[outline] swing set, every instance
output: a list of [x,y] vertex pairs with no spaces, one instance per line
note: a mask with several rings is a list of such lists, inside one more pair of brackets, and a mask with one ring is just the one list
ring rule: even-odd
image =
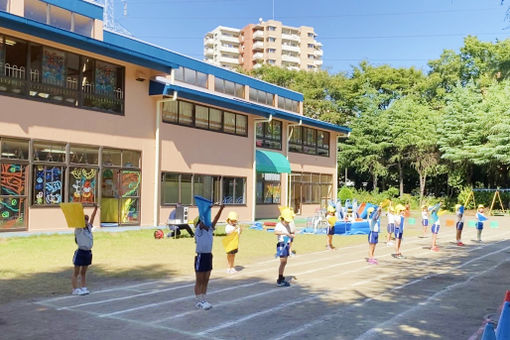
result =
[[[489,215],[498,216],[506,215],[506,211],[503,204],[501,199],[500,192],[510,192],[510,189],[501,189],[499,188],[495,189],[474,189],[469,193],[464,205],[465,208],[472,200],[476,209],[476,202],[474,192],[494,192],[494,193],[489,211]],[[495,209],[495,206],[498,202],[501,210]]]

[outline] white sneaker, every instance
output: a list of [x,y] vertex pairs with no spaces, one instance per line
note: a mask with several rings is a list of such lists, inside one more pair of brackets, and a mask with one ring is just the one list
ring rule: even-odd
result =
[[196,308],[203,309],[203,303],[202,301],[198,301],[195,305]]
[[75,288],[74,290],[73,288],[72,295],[76,295],[78,296],[83,295],[82,290],[79,288]]
[[210,303],[206,301],[202,301],[201,304],[202,302],[202,307],[200,307],[204,310],[208,310],[212,308],[213,307]]
[[228,272],[232,274],[237,273],[237,271],[234,267],[229,269],[230,271]]
[[90,291],[86,288],[88,287],[81,287],[82,294],[80,295],[86,295],[90,294]]

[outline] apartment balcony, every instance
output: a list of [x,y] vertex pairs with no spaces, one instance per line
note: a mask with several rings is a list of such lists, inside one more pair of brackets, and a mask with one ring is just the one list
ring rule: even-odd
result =
[[256,40],[263,40],[264,38],[264,32],[261,30],[257,30],[253,32],[253,39]]
[[299,64],[301,60],[300,59],[299,57],[292,56],[284,54],[283,53],[281,57],[283,61],[291,63],[295,63]]
[[224,42],[239,43],[239,37],[230,36],[224,35],[223,35],[219,37],[219,40]]
[[264,58],[264,54],[259,52],[257,54],[256,52],[253,56],[253,59],[256,60],[263,60]]
[[264,43],[261,41],[259,41],[253,44],[253,50],[263,50],[264,48]]
[[240,52],[238,47],[220,46],[219,45],[219,50],[223,52],[233,53],[235,54],[239,54]]
[[320,48],[319,50],[315,50],[314,53],[315,56],[319,56],[319,57],[323,56],[323,52]]
[[283,32],[281,36],[282,40],[287,40],[291,41],[300,42],[300,37],[298,35],[290,34],[285,34]]
[[204,55],[207,56],[213,56],[214,54],[214,50],[211,48],[208,48],[204,49]]
[[320,60],[315,60],[315,65],[319,66],[323,64],[323,61],[319,59]]
[[239,58],[223,56],[220,56],[219,58],[219,62],[222,63],[239,65],[240,64],[239,59]]
[[204,40],[204,44],[207,46],[213,46],[215,41],[213,40],[215,39],[209,38],[208,38]]
[[323,46],[323,44],[319,42],[316,42],[316,46],[321,47]]
[[299,71],[301,69],[297,66],[284,65],[286,66],[283,66],[287,69],[295,71]]
[[295,46],[282,44],[282,50],[294,52],[300,53],[301,51],[300,47],[299,46]]
[[254,65],[253,68],[254,69],[258,69],[262,67],[262,64],[260,63],[258,63]]

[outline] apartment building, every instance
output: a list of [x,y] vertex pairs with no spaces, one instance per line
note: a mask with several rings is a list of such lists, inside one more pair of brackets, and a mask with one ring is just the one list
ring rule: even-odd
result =
[[303,94],[267,83],[103,28],[103,7],[87,1],[75,0],[0,0],[0,231],[7,232],[20,230],[39,231],[67,228],[59,206],[60,202],[81,202],[89,214],[94,203],[99,205],[100,224],[106,227],[129,225],[153,226],[164,224],[177,203],[188,206],[191,219],[199,214],[192,197],[198,195],[227,205],[224,218],[230,209],[235,209],[244,221],[278,216],[278,205],[290,205],[301,215],[310,216],[325,200],[335,198],[337,189],[337,142],[339,137],[348,135],[348,128],[303,116]]
[[[316,40],[317,35],[311,27],[304,26],[298,27],[285,26],[281,22],[273,20],[261,21],[257,24],[250,24],[239,30],[220,26],[211,32],[207,33],[204,39],[204,53],[205,61],[227,68],[241,67],[248,71],[266,64],[278,66],[293,70],[302,70],[313,71],[321,69],[323,52],[321,43]],[[238,43],[233,43],[234,37],[238,37]]]

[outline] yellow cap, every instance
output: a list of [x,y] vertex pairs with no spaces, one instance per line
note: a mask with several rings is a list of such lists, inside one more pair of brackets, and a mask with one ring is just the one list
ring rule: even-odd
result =
[[427,205],[422,205],[422,207],[420,208],[424,209],[428,208]]
[[374,210],[374,208],[373,207],[369,207],[367,210],[368,214],[372,213]]
[[234,221],[238,221],[239,219],[239,218],[238,214],[234,211],[230,211],[228,215],[227,220]]
[[405,208],[402,204],[398,204],[395,208],[397,212],[400,212],[405,210]]
[[334,212],[332,213],[336,212],[336,211],[335,207],[331,206],[328,206],[327,208],[327,212]]
[[283,221],[289,222],[293,221],[294,217],[294,214],[292,210],[288,208],[284,209],[282,209],[281,214],[279,218],[285,220]]
[[478,205],[478,209],[483,208],[484,208],[484,205],[480,204]]
[[461,204],[456,204],[455,206],[455,210],[458,210],[461,206]]
[[199,220],[199,216],[198,216],[193,220],[193,224],[196,225],[197,224]]

